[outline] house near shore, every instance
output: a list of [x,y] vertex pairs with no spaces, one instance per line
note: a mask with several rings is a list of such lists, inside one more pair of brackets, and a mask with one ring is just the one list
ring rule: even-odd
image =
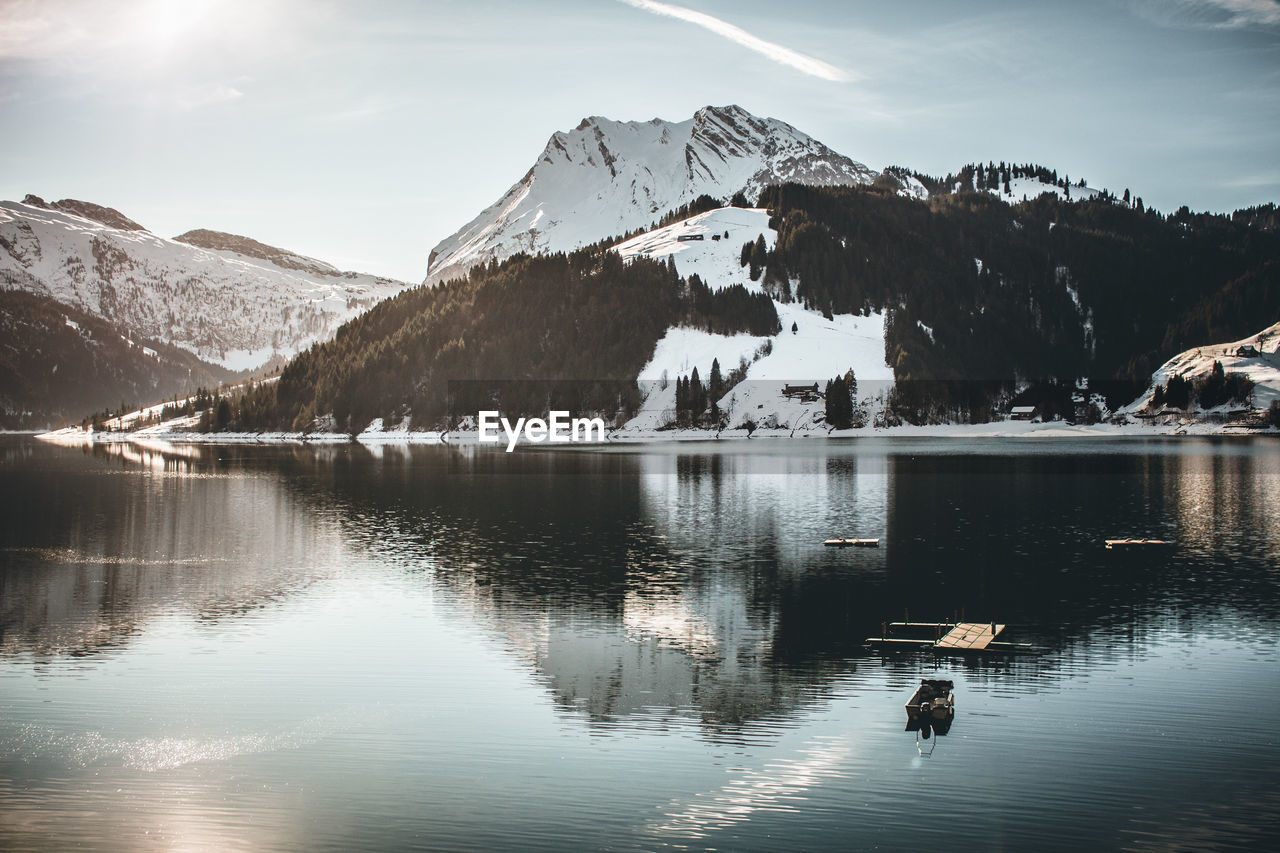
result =
[[819,389],[819,384],[816,382],[811,385],[785,385],[782,390],[782,396],[788,399],[798,399],[804,402],[814,402],[821,398],[822,395]]

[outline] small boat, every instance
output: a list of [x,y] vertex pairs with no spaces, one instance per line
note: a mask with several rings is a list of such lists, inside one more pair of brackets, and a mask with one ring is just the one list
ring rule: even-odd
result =
[[877,538],[836,538],[823,541],[823,545],[827,547],[878,547],[880,540]]
[[953,681],[949,680],[933,679],[922,679],[920,685],[905,706],[909,720],[928,718],[943,720],[950,718],[954,713]]

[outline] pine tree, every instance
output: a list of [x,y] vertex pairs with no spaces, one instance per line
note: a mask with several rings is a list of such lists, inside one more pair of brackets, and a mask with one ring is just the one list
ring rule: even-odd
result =
[[713,359],[708,385],[711,422],[713,426],[719,426],[720,418],[720,411],[718,405],[718,400],[722,396],[724,383],[719,364],[717,359]]
[[852,424],[852,402],[849,390],[843,377],[838,376],[828,382],[826,388],[825,413],[826,422],[835,429],[848,429]]
[[688,392],[690,417],[693,423],[697,423],[706,409],[706,393],[699,376],[696,365],[692,371],[689,381]]
[[765,265],[767,261],[767,247],[764,239],[764,235],[760,234],[750,250],[750,256],[749,261],[750,267],[749,272],[751,280],[755,281],[759,279],[761,270]]

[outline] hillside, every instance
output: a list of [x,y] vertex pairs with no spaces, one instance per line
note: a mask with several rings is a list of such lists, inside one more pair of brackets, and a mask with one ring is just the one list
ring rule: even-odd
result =
[[713,293],[696,280],[682,280],[665,261],[638,260],[628,264],[603,246],[566,255],[518,256],[502,263],[475,267],[468,276],[434,288],[422,286],[390,299],[343,327],[333,340],[313,347],[286,366],[277,385],[261,388],[238,404],[231,427],[252,430],[276,428],[310,429],[318,419],[331,417],[338,430],[358,432],[376,417],[395,425],[411,414],[415,428],[427,428],[474,416],[479,408],[498,407],[511,412],[544,411],[548,406],[601,413],[612,420],[629,415],[639,403],[635,379],[667,327],[680,324],[725,333],[774,334],[779,322],[768,297],[732,287]]
[[0,288],[22,290],[54,299],[126,329],[130,335],[171,344],[231,370],[253,369],[275,358],[288,357],[331,335],[342,323],[381,300],[405,288],[405,284],[368,275],[342,272],[327,264],[237,236],[207,231],[194,231],[172,240],[157,236],[114,209],[68,199],[50,204],[30,195],[22,202],[0,202]]
[[[725,335],[679,325],[668,328],[637,377],[644,398],[639,410],[626,426],[631,432],[664,429],[675,421],[676,394],[675,378],[691,376],[696,367],[700,379],[710,377],[714,365],[726,374],[736,369],[741,371],[740,381],[716,400],[728,426],[735,427],[745,421],[806,429],[825,429],[827,425],[812,417],[824,407],[804,399],[783,397],[778,391],[785,385],[825,384],[831,378],[853,370],[864,400],[883,393],[892,380],[892,371],[885,362],[884,314],[826,316],[798,303],[772,300],[781,327],[777,335]],[[628,260],[639,257],[670,258],[680,276],[698,276],[712,291],[738,286],[749,292],[764,294],[763,284],[740,261],[742,245],[763,238],[765,247],[772,250],[778,235],[769,225],[769,212],[758,209],[724,208],[702,213],[620,243],[613,249]]]
[[0,289],[0,428],[15,429],[54,426],[79,422],[91,412],[126,407],[188,393],[200,387],[213,387],[232,378],[230,371],[202,362],[187,351],[157,342],[127,337],[123,329],[78,309],[35,294]]
[[1173,353],[1201,341],[1190,319],[1212,314],[1220,327],[1246,335],[1260,312],[1280,314],[1280,233],[1225,216],[1193,215],[1184,209],[1168,216],[1102,200],[1067,201],[1048,195],[1012,206],[978,191],[935,196],[923,203],[879,191],[787,185],[762,194],[778,236],[776,246],[757,259],[766,291],[831,315],[886,312],[886,355],[897,383],[896,406],[909,420],[984,417],[1001,401],[1033,384],[1091,377],[1115,407],[1132,399],[1147,383],[1152,370]]
[[1130,405],[1121,410],[1122,416],[1153,417],[1176,410],[1200,417],[1216,415],[1221,417],[1243,409],[1268,410],[1280,402],[1280,323],[1276,323],[1256,334],[1228,343],[1196,347],[1180,353],[1167,361],[1153,373],[1150,387]]

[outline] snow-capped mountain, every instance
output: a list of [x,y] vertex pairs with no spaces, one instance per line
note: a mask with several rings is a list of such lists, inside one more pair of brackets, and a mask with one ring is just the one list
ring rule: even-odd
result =
[[157,236],[113,209],[71,199],[49,204],[32,195],[20,202],[0,201],[0,287],[24,290],[52,298],[124,327],[133,335],[176,345],[210,362],[235,370],[257,368],[277,356],[288,357],[333,334],[342,323],[409,285],[402,282],[339,270],[328,264],[230,234],[199,230],[170,239]]
[[434,283],[460,275],[472,266],[518,253],[566,251],[652,225],[658,218],[704,194],[726,200],[740,191],[753,200],[763,186],[787,181],[818,185],[871,184],[877,172],[840,154],[781,120],[757,117],[735,106],[703,108],[686,121],[621,122],[594,116],[583,120],[573,131],[554,133],[534,165],[504,196],[431,251],[426,282]]

